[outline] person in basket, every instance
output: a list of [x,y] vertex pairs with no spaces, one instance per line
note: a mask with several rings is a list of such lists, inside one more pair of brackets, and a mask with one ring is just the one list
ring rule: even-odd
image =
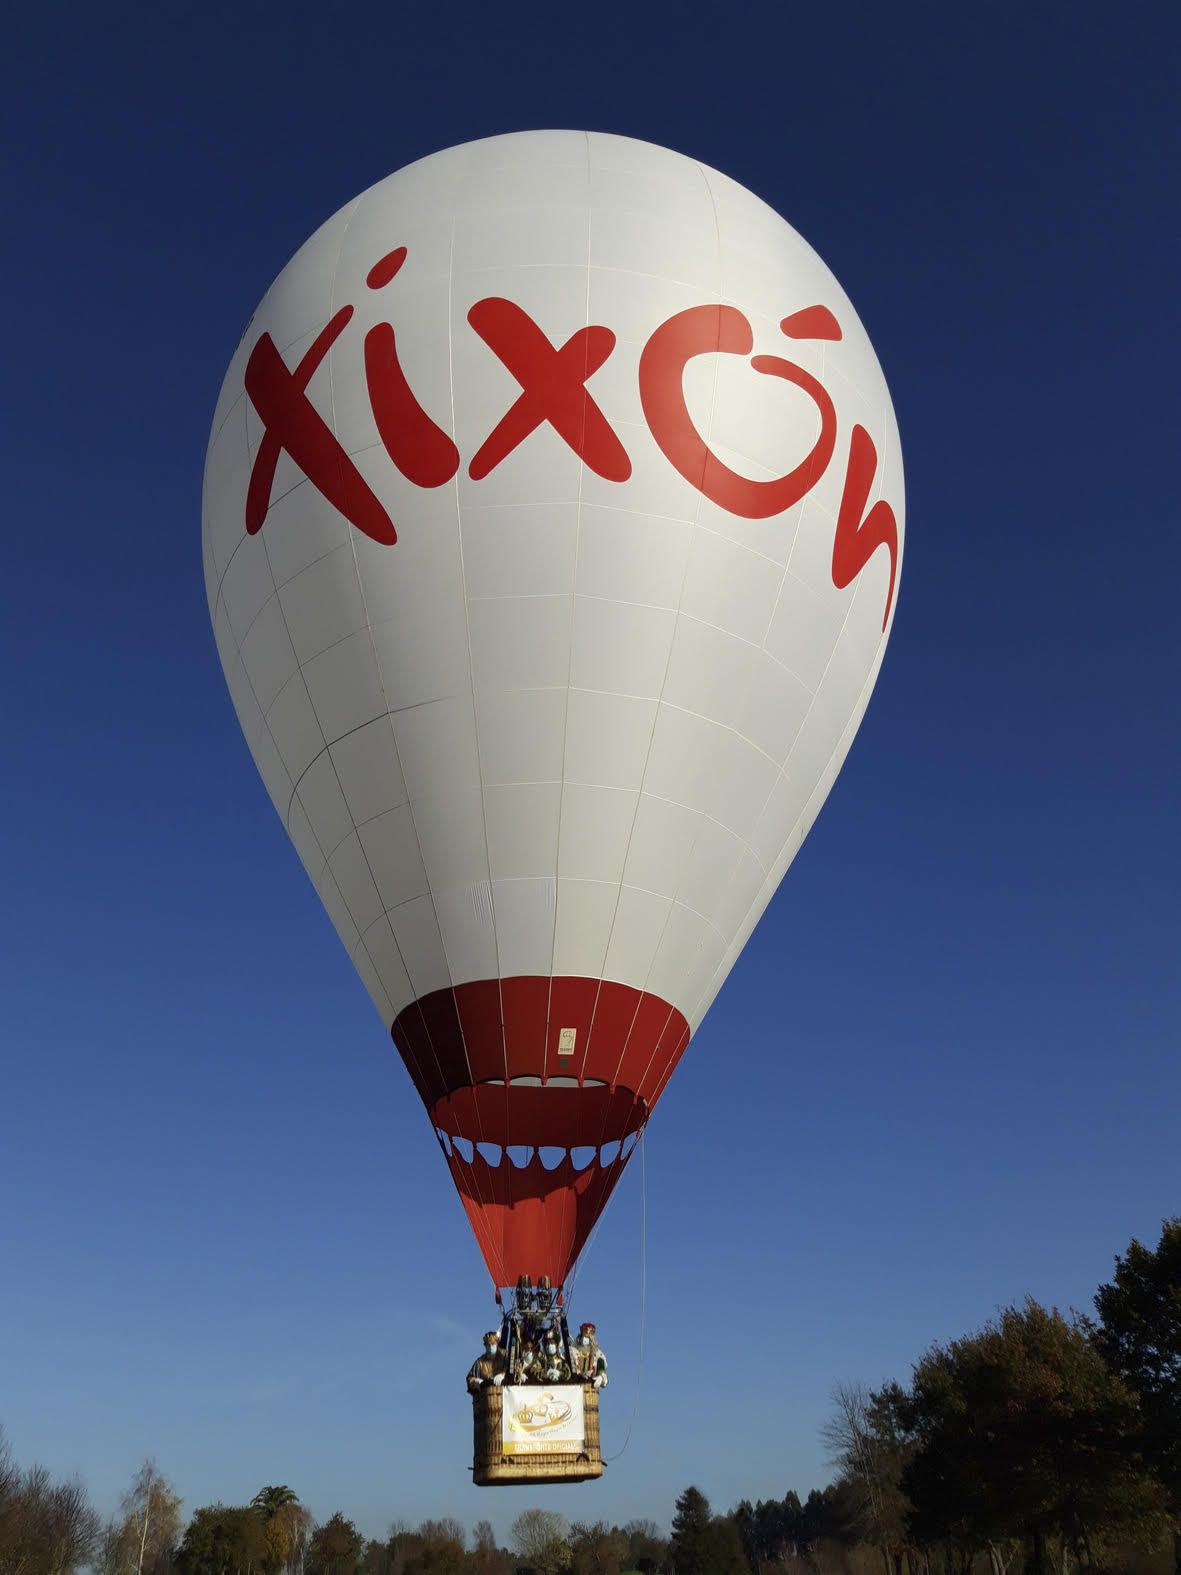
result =
[[503,1354],[500,1349],[500,1331],[492,1330],[484,1335],[484,1351],[472,1365],[467,1378],[467,1387],[473,1393],[489,1384],[500,1385],[504,1383],[507,1365]]
[[597,1340],[596,1325],[585,1321],[580,1327],[579,1338],[572,1347],[575,1376],[585,1383],[590,1383],[600,1390],[608,1384],[607,1361]]

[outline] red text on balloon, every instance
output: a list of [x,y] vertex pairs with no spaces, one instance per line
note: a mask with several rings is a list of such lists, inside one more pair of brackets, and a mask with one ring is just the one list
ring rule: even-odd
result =
[[[377,428],[387,453],[403,477],[428,490],[447,483],[459,469],[459,454],[452,440],[424,411],[409,386],[399,359],[394,328],[388,323],[379,323],[368,331],[363,345],[367,388]],[[380,289],[397,275],[406,258],[406,247],[400,247],[380,259],[368,272],[367,283],[371,289]]]
[[392,545],[398,539],[391,519],[306,394],[311,377],[354,313],[349,305],[337,312],[292,372],[283,361],[269,334],[264,333],[249,355],[244,378],[246,391],[266,429],[253,466],[246,502],[246,531],[257,534],[265,520],[279,456],[284,448],[306,477],[355,527],[379,543]]
[[[684,479],[718,507],[744,519],[765,519],[782,513],[803,499],[824,475],[834,455],[838,422],[833,400],[818,378],[795,362],[771,354],[751,357],[752,371],[791,383],[813,400],[819,419],[819,433],[803,461],[771,481],[744,477],[719,459],[693,424],[684,396],[684,373],[690,359],[707,354],[750,355],[755,340],[749,320],[733,305],[708,305],[677,312],[653,331],[640,355],[638,375],[642,412],[659,450]],[[473,481],[484,479],[541,425],[547,422],[590,469],[605,480],[622,484],[631,476],[631,459],[586,385],[615,350],[616,335],[604,325],[588,325],[556,347],[523,308],[501,296],[479,300],[467,314],[470,325],[521,385],[521,393],[480,446],[467,468]],[[278,457],[284,450],[323,496],[359,530],[382,545],[397,542],[393,522],[307,394],[312,376],[354,315],[351,305],[338,310],[293,370],[287,367],[268,333],[261,336],[246,363],[245,388],[266,429],[253,466],[246,502],[246,530],[256,534],[267,516]],[[401,366],[394,327],[386,321],[368,329],[363,346],[366,386],[379,436],[390,459],[406,479],[423,488],[436,488],[455,478],[461,458],[453,440],[420,406]],[[887,625],[894,598],[899,544],[896,516],[884,498],[865,511],[877,468],[877,450],[866,428],[854,424],[833,545],[831,571],[834,587],[846,589],[881,546],[889,551],[890,573],[882,628]],[[828,308],[815,304],[784,317],[780,329],[789,338],[840,341],[843,330]],[[376,291],[391,282],[407,258],[401,246],[374,263],[365,282]]]
[[469,323],[521,384],[522,392],[470,462],[469,473],[473,480],[482,479],[543,422],[547,420],[590,469],[605,479],[618,482],[627,481],[632,467],[623,446],[585,386],[587,379],[605,363],[615,346],[615,334],[606,327],[588,326],[577,332],[558,350],[522,308],[504,298],[488,298],[475,303],[468,315]]
[[683,372],[690,358],[707,353],[748,354],[753,346],[753,333],[745,316],[732,306],[701,306],[684,310],[662,324],[650,337],[640,357],[639,386],[644,415],[658,446],[681,475],[715,504],[740,518],[761,519],[780,514],[800,500],[823,475],[835,447],[836,413],[829,395],[814,377],[796,364],[771,356],[753,357],[753,370],[792,382],[813,398],[821,417],[821,431],[806,459],[785,475],[773,481],[753,481],[728,468],[711,451],[694,426],[683,393]]
[[835,587],[842,589],[852,582],[879,547],[887,546],[890,562],[890,575],[882,628],[886,628],[893,600],[896,576],[898,547],[897,521],[890,505],[880,498],[863,518],[863,513],[876,472],[877,453],[867,429],[854,424],[844,486],[840,503],[832,557],[832,576]]

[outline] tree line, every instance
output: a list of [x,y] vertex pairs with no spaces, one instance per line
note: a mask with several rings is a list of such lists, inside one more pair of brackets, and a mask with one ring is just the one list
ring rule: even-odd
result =
[[[1181,1569],[1181,1219],[1166,1220],[1155,1249],[1134,1240],[1094,1299],[1095,1317],[1067,1315],[1031,1300],[1003,1311],[976,1333],[930,1349],[915,1366],[908,1386],[892,1381],[874,1392],[854,1383],[838,1386],[826,1435],[860,1534],[877,1549],[885,1575],[969,1575],[975,1568],[993,1575],[1091,1575],[1136,1568]],[[747,1556],[761,1554],[756,1506]],[[1154,1551],[1169,1555],[1153,1563],[1144,1559]]]
[[484,1520],[471,1535],[452,1518],[391,1526],[386,1538],[366,1539],[339,1510],[318,1524],[288,1485],[266,1485],[246,1505],[198,1507],[185,1524],[180,1497],[153,1461],[144,1462],[112,1518],[104,1523],[78,1481],[54,1481],[44,1467],[19,1468],[0,1431],[0,1575],[68,1575],[87,1567],[99,1575],[628,1575],[1104,1575],[1181,1575],[1181,1220],[1167,1220],[1155,1249],[1134,1240],[1094,1299],[1095,1317],[1067,1315],[1032,1301],[1006,1309],[977,1332],[926,1352],[906,1383],[838,1385],[824,1433],[837,1473],[834,1481],[803,1499],[794,1491],[715,1514],[701,1490],[691,1485],[678,1497],[668,1537],[651,1521],[572,1523],[537,1507],[518,1515],[505,1548]]

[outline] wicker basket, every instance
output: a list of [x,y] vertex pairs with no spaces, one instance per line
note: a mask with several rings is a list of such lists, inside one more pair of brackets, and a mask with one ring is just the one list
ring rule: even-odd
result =
[[501,1388],[491,1385],[486,1385],[473,1393],[474,1431],[473,1479],[476,1485],[487,1486],[578,1482],[601,1477],[603,1473],[600,1443],[599,1392],[590,1385],[582,1385],[584,1412],[584,1451],[578,1454],[505,1455],[502,1444],[503,1398]]

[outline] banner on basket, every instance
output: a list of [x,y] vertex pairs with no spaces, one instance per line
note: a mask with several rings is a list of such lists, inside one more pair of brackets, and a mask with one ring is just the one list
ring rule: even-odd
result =
[[504,1455],[553,1454],[581,1454],[585,1450],[583,1396],[582,1386],[507,1386],[503,1387],[502,1446]]

